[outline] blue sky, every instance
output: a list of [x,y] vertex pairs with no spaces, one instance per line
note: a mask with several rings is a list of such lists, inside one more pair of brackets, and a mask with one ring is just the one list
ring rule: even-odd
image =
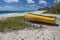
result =
[[[18,10],[22,11],[29,10],[37,10],[38,8],[45,7],[50,7],[54,5],[55,5],[56,1],[57,0],[0,0],[0,11],[13,11],[11,10],[15,11]],[[59,3],[59,0],[58,1]]]

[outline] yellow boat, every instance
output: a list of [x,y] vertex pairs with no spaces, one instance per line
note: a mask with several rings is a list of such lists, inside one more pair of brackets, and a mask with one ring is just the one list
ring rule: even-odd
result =
[[24,15],[24,18],[27,20],[37,21],[42,22],[53,24],[55,23],[55,18],[53,17],[40,15],[34,14],[27,13],[29,14]]

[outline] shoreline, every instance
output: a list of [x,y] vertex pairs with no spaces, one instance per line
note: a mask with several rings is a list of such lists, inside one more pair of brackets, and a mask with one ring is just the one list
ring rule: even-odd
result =
[[10,17],[21,16],[23,16],[27,13],[31,13],[40,14],[44,12],[45,11],[33,11],[35,12],[31,12],[19,13],[12,13],[4,14],[0,14],[0,18],[3,17],[1,18]]
[[23,14],[19,13],[11,13],[7,14],[1,14],[0,17],[0,21],[2,18],[2,20],[7,18],[10,17],[22,16],[26,14],[27,13],[21,13]]
[[34,12],[30,12],[20,13],[12,13],[4,14],[0,14],[0,20],[2,18],[13,17],[19,16],[23,16],[28,13],[31,13],[41,15],[51,16],[55,16],[59,17],[60,15],[55,15],[57,14],[53,15],[55,14],[41,14],[46,11],[32,11]]

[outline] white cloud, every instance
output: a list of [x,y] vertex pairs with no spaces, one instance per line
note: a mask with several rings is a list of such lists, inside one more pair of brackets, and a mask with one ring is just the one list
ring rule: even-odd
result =
[[36,3],[32,0],[27,0],[28,3]]
[[56,3],[56,0],[54,0],[54,3]]
[[4,8],[8,9],[12,9],[14,7],[10,6],[5,6]]
[[21,6],[17,7],[19,6],[2,6],[4,7],[0,6],[0,11],[16,11],[17,10],[22,11],[28,9],[25,7]]
[[36,4],[32,4],[30,5],[31,7],[36,6]]
[[14,2],[19,2],[19,0],[4,0],[4,1],[9,3]]
[[54,0],[54,3],[56,3],[60,2],[60,0]]
[[39,4],[43,4],[46,5],[48,3],[44,0],[39,0]]
[[3,6],[5,7],[0,7],[0,10],[5,11],[14,10],[18,10],[20,8],[13,6],[15,7],[11,6]]

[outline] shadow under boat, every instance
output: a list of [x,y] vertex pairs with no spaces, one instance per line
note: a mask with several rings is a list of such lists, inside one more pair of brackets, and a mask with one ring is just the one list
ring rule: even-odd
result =
[[34,24],[38,24],[47,25],[53,26],[57,26],[59,25],[54,23],[54,24],[44,22],[36,21],[28,20],[30,21],[26,21]]

